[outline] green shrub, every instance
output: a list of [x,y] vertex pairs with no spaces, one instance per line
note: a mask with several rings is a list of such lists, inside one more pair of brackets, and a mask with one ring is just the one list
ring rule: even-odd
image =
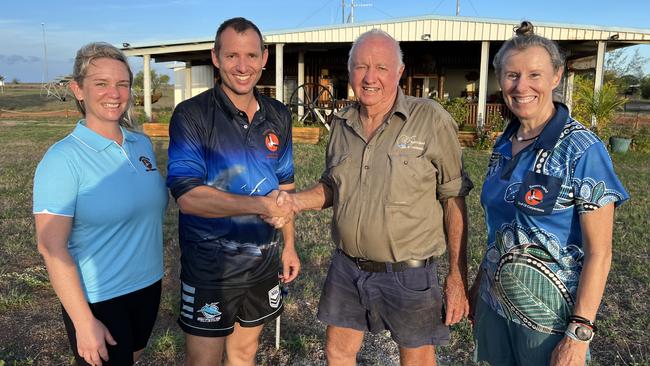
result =
[[469,110],[467,106],[467,100],[463,98],[456,98],[449,100],[445,100],[434,98],[454,119],[458,125],[458,128],[462,130],[466,122],[469,115]]

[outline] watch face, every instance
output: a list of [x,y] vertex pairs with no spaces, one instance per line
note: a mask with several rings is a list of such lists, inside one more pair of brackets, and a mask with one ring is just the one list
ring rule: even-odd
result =
[[575,330],[575,334],[577,338],[583,341],[589,341],[593,335],[593,331],[589,328],[581,326],[577,326]]

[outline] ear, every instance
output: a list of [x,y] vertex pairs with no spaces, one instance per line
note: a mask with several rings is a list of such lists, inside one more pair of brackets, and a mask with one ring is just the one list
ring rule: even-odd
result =
[[218,55],[217,55],[215,50],[213,47],[211,50],[211,57],[213,65],[217,68],[220,68],[219,63]]
[[70,82],[69,86],[75,97],[78,101],[83,101],[83,94],[81,86],[75,81],[74,80]]
[[262,67],[265,67],[268,59],[268,50],[265,46],[265,48],[263,52],[262,59],[263,57],[263,63]]
[[399,76],[399,79],[401,79],[403,73],[405,68],[405,64],[403,62],[399,68],[398,72]]
[[554,89],[559,85],[562,78],[563,73],[563,69],[561,67],[553,76],[553,89]]

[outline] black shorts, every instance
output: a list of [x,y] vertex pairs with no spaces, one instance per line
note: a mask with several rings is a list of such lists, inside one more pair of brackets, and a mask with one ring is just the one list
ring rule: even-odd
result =
[[330,325],[364,331],[378,332],[386,329],[390,331],[393,339],[400,347],[415,348],[426,345],[446,345],[449,341],[449,328],[444,325],[442,297],[437,278],[436,267],[434,263],[421,268],[410,268],[400,272],[390,272],[382,273],[361,271],[353,261],[337,250],[333,255],[319,303],[318,319]]
[[[111,299],[95,303],[89,305],[94,316],[105,325],[118,344],[114,346],[107,344],[109,359],[104,365],[133,365],[133,353],[145,348],[152,331],[157,315],[161,294],[161,279],[155,283],[142,289]],[[78,365],[83,366],[90,365],[78,354],[76,339],[76,332],[71,319],[62,306],[62,314],[71,347]]]
[[187,245],[182,249],[181,294],[180,312],[178,323],[183,331],[192,335],[207,337],[223,337],[233,333],[235,321],[243,327],[256,327],[274,319],[282,313],[283,309],[282,295],[278,275],[280,264],[277,244],[261,250],[246,248],[233,251],[225,248],[221,245],[212,243]]

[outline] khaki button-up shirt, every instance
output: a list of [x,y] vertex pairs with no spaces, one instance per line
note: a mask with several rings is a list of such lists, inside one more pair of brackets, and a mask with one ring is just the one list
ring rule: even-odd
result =
[[332,190],[333,202],[332,237],[336,245],[349,255],[384,262],[394,262],[412,259],[422,259],[444,253],[446,245],[441,201],[454,197],[467,195],[473,185],[463,170],[460,145],[457,136],[457,126],[453,119],[439,104],[432,100],[405,96],[399,91],[392,111],[371,139],[367,140],[360,120],[358,104],[350,106],[339,113],[333,121],[327,153],[325,170],[320,181]]

